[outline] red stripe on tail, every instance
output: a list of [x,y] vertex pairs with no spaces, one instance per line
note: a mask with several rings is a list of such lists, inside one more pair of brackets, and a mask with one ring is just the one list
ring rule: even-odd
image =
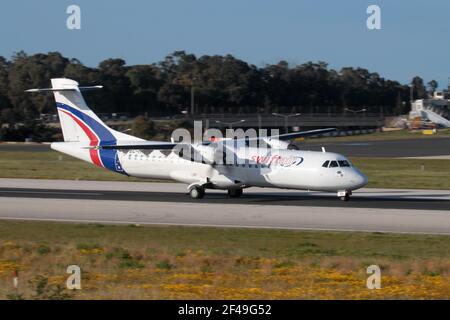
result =
[[[90,141],[90,146],[97,146],[99,145],[99,141],[97,137],[93,131],[81,121],[65,110],[59,109],[60,111],[69,116],[81,127],[84,132],[88,137]],[[101,167],[104,167],[100,159],[99,155],[99,151],[94,149],[89,149],[91,159],[94,164]]]

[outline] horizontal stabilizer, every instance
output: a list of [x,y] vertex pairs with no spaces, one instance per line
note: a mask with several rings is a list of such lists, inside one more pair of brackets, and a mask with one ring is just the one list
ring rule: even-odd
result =
[[52,92],[71,91],[87,91],[101,89],[104,87],[102,86],[87,86],[83,87],[73,86],[67,87],[55,88],[51,88],[31,89],[24,91],[30,93]]

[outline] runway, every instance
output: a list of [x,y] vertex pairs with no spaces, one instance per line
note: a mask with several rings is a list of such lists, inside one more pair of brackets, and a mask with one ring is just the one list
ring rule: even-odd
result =
[[450,234],[450,192],[435,190],[407,190],[365,189],[355,193],[350,202],[339,201],[335,195],[317,192],[303,192],[253,188],[245,190],[245,197],[238,199],[229,199],[223,191],[209,191],[203,200],[191,200],[186,193],[186,185],[171,183],[98,182],[17,179],[0,179],[0,219],[7,219],[128,224],[156,224],[202,226],[301,229],[413,233]]
[[316,140],[309,140],[305,143],[298,144],[300,148],[317,151],[323,146],[329,151],[338,153],[353,157],[396,157],[394,158],[408,157],[412,158],[419,157],[444,157],[446,160],[450,154],[450,137],[437,137],[435,138],[426,138],[391,140],[369,141],[330,142],[320,142],[320,139]]

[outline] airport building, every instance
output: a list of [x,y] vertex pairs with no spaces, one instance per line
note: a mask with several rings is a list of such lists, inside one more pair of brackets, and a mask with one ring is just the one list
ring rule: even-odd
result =
[[450,126],[450,92],[436,91],[433,95],[427,99],[419,99],[412,102],[411,107],[411,111],[408,118],[413,119],[421,118],[426,121],[432,122],[439,126],[449,128]]

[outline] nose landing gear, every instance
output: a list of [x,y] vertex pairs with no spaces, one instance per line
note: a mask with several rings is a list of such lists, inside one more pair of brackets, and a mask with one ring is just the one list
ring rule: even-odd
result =
[[242,196],[243,194],[243,190],[241,189],[229,189],[228,192],[228,196],[231,198],[238,198]]
[[352,193],[351,191],[339,191],[338,194],[338,198],[339,196],[340,200],[345,201],[349,201],[350,199],[350,195],[351,197]]

